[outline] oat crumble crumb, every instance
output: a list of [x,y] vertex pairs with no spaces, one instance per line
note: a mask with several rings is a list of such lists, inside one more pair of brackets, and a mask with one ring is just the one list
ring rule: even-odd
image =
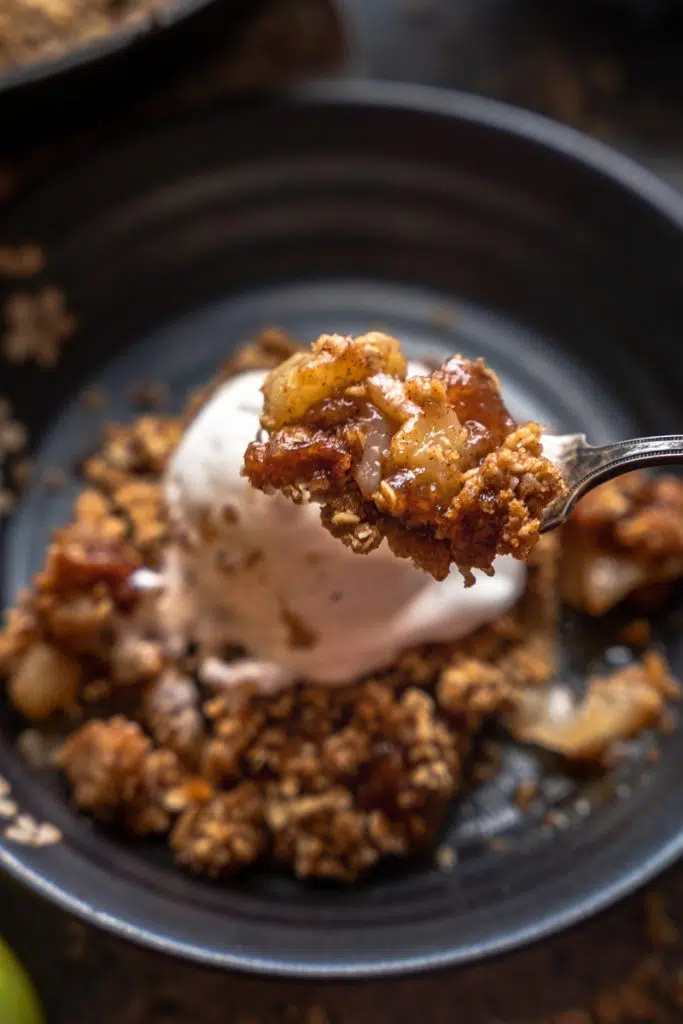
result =
[[39,823],[31,816],[27,814],[19,814],[11,824],[5,827],[4,832],[5,837],[19,845],[30,846],[38,848],[55,845],[61,841],[62,837],[61,831],[55,826],[49,823]]
[[40,369],[50,369],[56,365],[62,346],[74,332],[77,323],[74,315],[68,311],[63,293],[56,286],[46,285],[35,293],[18,292],[10,296],[5,303],[4,312],[6,326],[2,340],[2,353],[9,362],[20,364],[29,361],[34,361]]
[[581,500],[563,533],[561,587],[563,597],[570,605],[597,617],[628,598],[636,607],[640,605],[646,613],[661,607],[671,593],[671,587],[683,572],[683,478],[671,475],[653,476],[640,471],[618,477],[594,490]]

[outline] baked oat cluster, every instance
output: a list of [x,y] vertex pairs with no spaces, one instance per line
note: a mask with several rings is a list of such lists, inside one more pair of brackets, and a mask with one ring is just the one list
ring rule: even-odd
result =
[[446,577],[453,562],[460,570],[468,586],[474,584],[473,567],[492,575],[495,556],[509,554],[525,561],[538,540],[543,509],[566,491],[558,469],[542,455],[541,428],[534,422],[516,426],[505,407],[497,378],[481,359],[473,361],[455,355],[430,375],[407,377],[407,364],[396,339],[376,331],[356,338],[323,334],[307,353],[298,353],[270,373],[265,383],[262,425],[270,434],[265,441],[253,441],[245,455],[245,473],[254,487],[267,492],[281,491],[296,501],[315,500],[321,504],[324,527],[355,551],[367,554],[385,539],[395,555],[409,558],[440,581]]
[[[509,613],[464,640],[409,649],[383,670],[345,686],[297,685],[270,696],[249,685],[217,692],[200,680],[193,648],[170,652],[154,629],[150,595],[131,587],[131,572],[142,566],[158,566],[168,536],[161,476],[188,423],[219,382],[244,369],[271,368],[293,353],[295,343],[273,330],[226,364],[181,418],[145,414],[129,425],[109,425],[99,450],[83,464],[84,489],[75,506],[73,522],[55,534],[43,569],[8,615],[0,641],[0,665],[11,701],[33,729],[62,737],[55,762],[69,782],[75,804],[103,824],[139,836],[164,836],[178,863],[196,873],[222,879],[253,863],[276,864],[300,876],[351,882],[385,858],[413,855],[434,845],[452,801],[466,786],[482,729],[495,718],[522,741],[543,745],[565,758],[599,760],[613,748],[614,742],[665,719],[668,700],[678,693],[664,661],[652,650],[617,675],[592,682],[579,702],[556,684],[561,545],[557,534],[542,536],[530,552],[525,594]],[[426,379],[418,395],[443,427],[450,414],[443,381],[454,375],[473,381],[469,410],[477,408],[474,393],[498,394],[483,364],[456,362],[444,376]],[[672,478],[651,488],[653,514],[661,515],[663,492],[683,503],[683,486]],[[412,428],[429,441],[419,451],[450,444],[451,433],[421,431],[419,416]],[[497,442],[516,436],[499,403]],[[378,345],[392,370],[402,359],[394,343]],[[316,417],[339,416],[338,398],[328,406],[318,403]],[[597,537],[580,512],[575,525],[583,537]],[[633,484],[622,484],[626,510],[635,509]],[[647,513],[648,501],[640,491],[639,516]],[[414,400],[399,379],[402,402]],[[424,398],[437,381],[433,406]],[[460,407],[459,422],[476,421]],[[271,396],[279,380],[270,377]]]
[[628,595],[634,595],[642,606],[660,603],[683,573],[683,489],[678,478],[671,476],[652,476],[640,471],[617,478],[588,494],[580,503],[565,530],[563,540],[563,597],[570,604],[594,615],[602,615]]

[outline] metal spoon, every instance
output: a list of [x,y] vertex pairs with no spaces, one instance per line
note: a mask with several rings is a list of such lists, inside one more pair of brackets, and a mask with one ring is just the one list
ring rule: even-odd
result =
[[676,462],[683,462],[683,434],[659,436],[626,440],[603,446],[591,446],[583,433],[557,436],[549,435],[543,437],[543,452],[559,469],[568,489],[566,495],[552,502],[545,510],[541,524],[541,531],[545,532],[558,526],[565,522],[579,498],[596,486],[615,476],[640,468]]

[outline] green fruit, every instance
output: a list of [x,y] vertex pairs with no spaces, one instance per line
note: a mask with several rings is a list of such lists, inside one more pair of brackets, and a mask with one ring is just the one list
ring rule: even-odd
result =
[[36,993],[28,976],[19,962],[6,944],[0,939],[0,1024],[44,1024],[44,1017]]

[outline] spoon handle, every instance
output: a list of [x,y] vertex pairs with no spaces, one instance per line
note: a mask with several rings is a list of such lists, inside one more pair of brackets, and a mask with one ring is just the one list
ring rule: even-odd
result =
[[552,529],[565,521],[578,500],[591,489],[616,476],[636,469],[672,463],[683,463],[683,433],[625,440],[602,446],[593,446],[587,443],[584,435],[572,435],[548,439],[550,443],[556,442],[557,450],[548,454],[560,469],[567,488],[567,494],[547,508],[542,523],[542,532]]
[[587,446],[579,463],[584,472],[581,483],[590,488],[614,476],[636,469],[678,462],[683,462],[683,434],[674,434],[626,440],[607,445],[594,447]]

